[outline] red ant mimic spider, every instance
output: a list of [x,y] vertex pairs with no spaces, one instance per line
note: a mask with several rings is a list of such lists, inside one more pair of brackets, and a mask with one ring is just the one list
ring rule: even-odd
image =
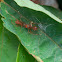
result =
[[[32,22],[29,24],[27,24],[21,21],[20,21],[12,15],[10,14],[13,18],[17,19],[15,22],[16,24],[22,26],[20,27],[24,26],[22,27],[29,29],[27,30],[32,30],[37,31],[38,30],[37,26],[33,26],[33,24],[36,24]],[[24,16],[22,17],[25,18],[27,20]],[[21,15],[20,13],[21,17],[23,16]],[[12,21],[12,20],[11,19],[11,21]],[[37,35],[37,34],[36,33],[36,35]]]
[[37,27],[36,26],[32,26],[33,22],[32,21],[30,25],[25,23],[18,20],[15,21],[16,24],[22,26],[20,27],[24,26],[23,27],[31,30],[31,29],[35,31],[37,30]]
[[[33,26],[33,24],[36,24],[32,22],[29,24],[27,24],[23,22],[20,20],[19,22],[18,18],[15,22],[16,24],[22,27],[23,25],[23,27],[28,29],[28,33],[30,29],[30,32],[32,30],[37,31],[38,27],[37,29],[37,26]],[[14,18],[15,18],[15,17],[14,16]],[[37,34],[36,33],[36,35],[37,35]]]

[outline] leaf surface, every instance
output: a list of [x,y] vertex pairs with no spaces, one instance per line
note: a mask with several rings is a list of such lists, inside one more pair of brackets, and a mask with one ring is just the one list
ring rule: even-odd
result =
[[[19,1],[15,0],[14,0],[19,6],[23,7],[27,7],[31,9],[33,9],[37,11],[40,11],[46,14],[52,18],[60,23],[62,23],[62,21],[52,13],[42,6],[39,5],[32,2],[33,1],[25,0],[17,0]],[[27,2],[28,2],[28,3],[27,4]]]
[[28,53],[25,49],[19,42],[19,41],[16,36],[3,27],[3,22],[1,20],[1,16],[0,19],[0,62],[38,62],[31,56],[33,55],[28,54]]

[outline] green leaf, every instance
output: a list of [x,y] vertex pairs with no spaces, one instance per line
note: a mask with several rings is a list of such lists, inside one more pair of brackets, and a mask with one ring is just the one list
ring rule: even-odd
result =
[[[41,60],[45,62],[61,62],[62,60],[61,56],[62,58],[62,27],[61,29],[62,25],[62,24],[57,22],[53,19],[44,13],[39,11],[37,11],[24,7],[20,7],[12,0],[8,0],[10,1],[5,0],[5,2],[3,3],[1,3],[1,7],[2,5],[1,9],[2,13],[1,13],[5,18],[6,19],[2,19],[4,23],[4,27],[16,35],[21,43],[27,50],[30,54],[40,62],[41,62]],[[24,22],[28,24],[32,21],[35,23],[36,23],[38,24],[33,24],[38,27],[38,30],[36,31],[31,30],[32,32],[33,33],[29,33],[28,31],[29,30],[23,27],[17,26],[19,27],[14,26],[16,25],[15,22],[18,18],[19,21],[20,19]],[[57,9],[51,8],[52,10],[50,10],[48,9],[51,7],[46,7],[48,10],[52,12],[52,11],[53,10],[55,13]],[[62,15],[62,12],[58,11],[57,12],[55,15],[57,14],[57,16],[60,12]],[[60,14],[59,17],[61,17]],[[39,35],[36,35],[37,34]]]
[[[1,21],[1,19],[0,19],[0,62],[38,62],[31,55],[27,53],[27,51],[24,49],[24,47],[19,43],[19,40],[16,38],[16,36],[10,32],[3,27],[3,24],[2,24],[3,22]],[[20,46],[18,47],[18,46]],[[1,18],[1,17],[0,17]],[[29,58],[28,58],[29,57]],[[31,61],[30,61],[31,60]]]
[[0,62],[16,62],[17,51],[19,42],[16,41],[19,41],[15,38],[17,37],[14,37],[14,35],[8,31],[3,27],[1,19],[0,20]]
[[38,62],[30,55],[29,55],[25,49],[26,48],[22,48],[24,47],[20,44],[18,49],[17,60],[16,62]]
[[[60,23],[62,23],[62,22],[59,18],[49,11],[44,8],[44,7],[34,3],[32,1],[28,0],[17,0],[19,1],[15,0],[14,0],[19,6],[23,7],[27,7],[31,9],[33,9],[37,11],[40,11],[46,14],[52,18]],[[27,2],[28,2],[28,3],[27,4]]]

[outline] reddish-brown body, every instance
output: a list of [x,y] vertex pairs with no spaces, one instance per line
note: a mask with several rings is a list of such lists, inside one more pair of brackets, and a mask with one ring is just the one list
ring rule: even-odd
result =
[[23,23],[18,20],[14,22],[17,23],[15,24],[22,26],[23,26]]
[[30,29],[31,31],[31,29],[35,31],[37,30],[37,27],[36,26],[32,26],[32,24],[30,25],[25,23],[18,20],[14,22],[16,23],[16,24],[24,27],[25,28]]
[[37,4],[41,3],[38,1],[40,0],[30,0],[33,2]]

